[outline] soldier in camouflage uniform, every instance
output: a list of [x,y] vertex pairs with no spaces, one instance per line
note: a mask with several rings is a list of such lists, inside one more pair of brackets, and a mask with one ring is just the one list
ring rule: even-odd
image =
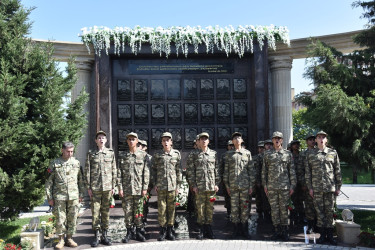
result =
[[196,198],[194,191],[193,193],[193,184],[190,182],[191,178],[189,177],[189,173],[188,166],[192,166],[194,164],[188,163],[192,161],[192,159],[193,153],[199,151],[199,142],[198,135],[197,135],[195,140],[194,141],[194,148],[189,154],[187,157],[186,163],[186,180],[189,186],[188,199],[187,210],[190,216],[195,215],[196,217],[197,213]]
[[[73,143],[69,142],[64,142],[61,150],[62,156],[52,161],[49,166],[48,171],[49,175],[46,181],[45,186],[47,198],[49,205],[53,206],[53,212],[52,212],[56,219],[56,233],[59,237],[59,241],[55,248],[58,249],[62,249],[65,244],[70,247],[77,247],[77,243],[73,241],[72,237],[76,230],[76,225],[79,208],[79,203],[82,201],[84,193],[84,185],[79,161],[73,157],[74,147]],[[67,241],[64,240],[64,233],[67,233]]]
[[303,206],[304,198],[304,194],[306,189],[305,180],[305,170],[303,164],[302,158],[299,151],[300,143],[300,141],[296,140],[292,140],[290,143],[296,174],[297,180],[297,184],[294,191],[293,195],[291,197],[295,208],[291,212],[291,220],[295,223],[303,223],[304,221],[304,204]]
[[[224,206],[227,210],[227,218],[230,218],[231,210],[230,197],[227,191],[223,180],[224,176],[225,158],[225,153],[221,155],[219,170],[220,182],[220,186],[219,186],[222,190],[225,201],[225,205]],[[234,146],[232,140],[229,140],[227,144],[227,151],[233,150]]]
[[330,244],[337,244],[333,237],[333,216],[335,196],[339,194],[342,183],[342,178],[339,158],[337,152],[333,149],[327,147],[327,135],[324,131],[320,131],[316,135],[317,148],[312,153],[307,156],[306,172],[305,173],[306,181],[310,196],[313,197],[314,205],[317,216],[317,225],[320,229],[320,233],[321,235],[317,242],[320,244],[325,242],[328,240]]
[[[110,199],[114,193],[114,189],[117,184],[117,171],[114,151],[112,149],[108,149],[105,145],[107,141],[106,133],[103,131],[98,131],[95,137],[95,141],[97,148],[88,152],[85,166],[84,177],[86,187],[91,201],[92,221],[92,228],[95,233],[95,239],[91,244],[92,247],[97,247],[100,242],[105,245],[111,245],[111,241],[108,237],[109,221],[109,211]],[[100,240],[100,230],[103,232]]]
[[[140,151],[141,150],[147,153],[146,158],[149,166],[149,169],[151,169],[151,164],[152,156],[149,154],[147,152],[147,141],[143,140],[139,140],[140,147]],[[147,224],[147,218],[149,211],[149,205],[150,195],[148,197],[144,204],[143,222],[144,226]],[[147,193],[150,194],[151,190],[152,190],[153,186],[151,182],[151,181],[150,182],[148,188]],[[145,234],[144,227],[142,229],[142,233]],[[152,176],[151,175],[150,180],[153,178],[152,177]]]
[[[313,199],[309,194],[309,189],[307,188],[306,179],[304,178],[305,182],[304,183],[305,188],[304,189],[304,196],[305,214],[307,222],[308,228],[307,233],[310,234],[314,232],[315,223],[316,219],[316,215],[314,207]],[[302,160],[304,168],[306,169],[308,155],[314,152],[315,144],[315,135],[310,134],[305,138],[307,146],[307,149],[301,153]]]
[[258,154],[253,157],[253,160],[254,168],[256,171],[256,184],[254,192],[255,193],[256,203],[256,210],[258,214],[262,215],[263,214],[263,210],[262,203],[263,205],[262,198],[262,192],[264,192],[263,188],[261,186],[261,172],[263,160],[263,154],[265,149],[264,146],[264,141],[259,141],[258,144]]
[[[271,214],[271,209],[270,205],[269,200],[265,192],[264,193],[264,188],[263,183],[261,183],[262,193],[261,191],[262,201],[262,206],[264,219],[267,221],[272,221]],[[273,144],[271,139],[269,139],[264,141],[264,151],[261,156],[262,157],[261,162],[261,168],[262,170],[263,160],[265,152],[270,150],[273,148]],[[260,179],[262,174],[260,170]]]
[[292,155],[289,151],[282,149],[283,134],[277,131],[273,133],[272,139],[274,148],[265,152],[263,161],[262,174],[262,182],[264,186],[264,190],[268,197],[271,208],[271,213],[273,225],[275,230],[272,239],[277,240],[280,236],[285,241],[289,240],[288,217],[288,203],[292,194],[293,194],[296,183],[296,175]]
[[231,220],[234,225],[233,237],[241,235],[248,237],[247,221],[248,219],[251,206],[251,201],[250,196],[252,193],[255,182],[256,175],[250,151],[247,150],[241,147],[243,141],[241,133],[237,132],[232,134],[232,141],[234,145],[234,149],[226,152],[225,157],[224,174],[223,178],[227,191],[231,198]]
[[[138,140],[138,136],[136,133],[132,132],[126,135],[129,148],[129,152],[119,155],[118,173],[119,193],[120,197],[122,197],[122,205],[125,215],[125,224],[128,232],[121,242],[128,243],[131,238],[133,238],[134,234],[136,239],[143,242],[146,240],[142,233],[142,226],[143,228],[142,218],[143,214],[138,213],[140,199],[146,195],[149,183],[150,171],[147,161],[147,153],[138,149],[137,146]],[[136,226],[136,232],[133,231],[133,226]],[[143,209],[143,202],[142,207]]]
[[158,197],[158,222],[161,227],[159,239],[157,240],[162,241],[166,238],[173,241],[176,238],[173,234],[173,228],[175,217],[175,198],[178,193],[178,187],[182,182],[181,165],[180,167],[181,156],[179,151],[172,148],[172,135],[168,132],[162,133],[162,143],[163,149],[154,154],[151,166],[153,181]]
[[198,214],[197,223],[199,226],[199,231],[197,239],[201,239],[205,236],[211,239],[215,239],[211,226],[213,214],[213,208],[214,202],[209,200],[215,195],[218,190],[218,185],[220,180],[218,172],[218,168],[219,162],[216,151],[212,150],[208,148],[209,140],[209,134],[204,132],[204,133],[199,134],[199,141],[200,149],[196,151],[192,152],[191,158],[188,163],[187,169],[190,180],[189,181],[193,187],[193,191],[196,196],[196,202]]

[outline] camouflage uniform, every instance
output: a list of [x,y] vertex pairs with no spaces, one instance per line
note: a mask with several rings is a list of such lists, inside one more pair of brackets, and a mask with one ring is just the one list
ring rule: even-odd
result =
[[193,149],[189,154],[187,157],[186,164],[186,179],[189,186],[188,200],[187,209],[189,213],[193,213],[197,214],[196,197],[195,193],[192,191],[193,185],[191,176],[188,174],[193,172],[189,170],[189,166],[193,166],[193,154],[199,152],[199,150],[197,149]]
[[213,208],[214,202],[210,202],[210,197],[215,194],[215,186],[219,185],[218,165],[217,152],[208,148],[206,152],[204,152],[201,150],[196,150],[192,152],[190,160],[187,163],[187,169],[189,178],[189,182],[193,188],[198,188],[198,193],[196,196],[196,202],[198,214],[197,222],[199,225],[208,224],[212,224]]
[[225,156],[224,175],[223,177],[224,183],[227,189],[230,189],[231,203],[231,221],[236,224],[239,223],[246,223],[248,219],[251,206],[251,203],[249,195],[249,189],[254,187],[256,176],[256,171],[254,167],[250,151],[242,148],[239,151],[233,150],[226,152]]
[[314,195],[313,200],[317,216],[317,226],[324,228],[333,228],[334,191],[341,189],[342,179],[339,158],[337,152],[333,149],[326,147],[321,151],[317,148],[314,149],[312,153],[307,155],[306,171],[305,174],[307,186],[309,190],[313,189]]
[[303,204],[305,197],[305,191],[303,190],[304,186],[306,189],[305,180],[305,169],[304,169],[302,156],[300,154],[292,153],[296,174],[297,182],[294,192],[291,198],[295,207],[295,211],[293,209],[294,219],[296,222],[299,215],[301,221],[302,219],[303,221],[304,213],[304,208]]
[[112,149],[104,148],[100,152],[97,150],[90,150],[87,155],[84,176],[86,188],[92,190],[91,206],[92,214],[92,226],[93,230],[101,229],[103,230],[109,228],[109,211],[110,199],[112,195],[112,191],[117,184],[117,173],[116,162],[114,152]]
[[277,152],[274,148],[265,152],[263,160],[262,175],[262,182],[265,188],[267,188],[269,201],[271,208],[271,213],[273,225],[276,227],[281,226],[288,226],[288,209],[287,209],[289,198],[290,200],[289,191],[295,188],[296,182],[296,177],[294,165],[291,153],[283,148]]
[[224,177],[225,159],[225,153],[221,156],[219,168],[220,184],[220,189],[222,188],[223,195],[225,200],[225,204],[224,206],[227,210],[228,217],[231,213],[231,201],[230,196],[227,191],[224,182]]
[[46,182],[45,187],[48,200],[54,200],[53,214],[56,218],[56,234],[60,235],[66,233],[69,235],[73,235],[76,231],[76,223],[79,210],[79,198],[82,198],[84,194],[84,187],[80,165],[79,161],[72,157],[66,161],[61,157],[52,161],[49,166],[48,171],[50,173]]
[[170,226],[174,226],[175,212],[175,198],[176,194],[175,192],[178,187],[182,182],[181,168],[180,163],[181,157],[179,151],[174,149],[170,149],[172,150],[168,153],[162,150],[154,154],[151,165],[152,167],[153,184],[158,187],[158,220],[161,227]]
[[[309,194],[309,190],[307,187],[305,176],[307,175],[304,176],[304,181],[303,185],[306,186],[306,190],[304,191],[304,195],[305,213],[306,219],[311,222],[315,220],[316,216],[315,210],[314,207],[313,199]],[[304,169],[306,169],[307,165],[307,159],[309,154],[313,153],[314,149],[307,149],[301,153],[300,156],[302,159],[302,163],[304,167]],[[305,170],[304,172],[305,175]]]
[[124,211],[125,217],[125,223],[127,228],[131,228],[133,224],[138,228],[143,227],[142,221],[142,217],[138,216],[136,218],[136,214],[138,207],[138,203],[142,195],[142,190],[147,190],[149,184],[150,172],[149,166],[147,162],[146,152],[137,149],[134,154],[130,152],[124,153],[119,155],[118,174],[119,191],[123,190],[124,195],[122,198],[122,206]]

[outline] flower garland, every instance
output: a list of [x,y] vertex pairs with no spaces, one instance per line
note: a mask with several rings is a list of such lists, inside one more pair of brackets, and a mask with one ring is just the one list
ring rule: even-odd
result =
[[164,53],[167,58],[171,53],[171,46],[174,44],[177,56],[181,53],[187,58],[189,51],[189,45],[193,45],[194,53],[198,53],[199,45],[203,44],[206,48],[206,53],[214,53],[215,48],[220,51],[224,51],[228,57],[232,53],[237,54],[240,58],[243,57],[245,52],[249,52],[253,53],[254,47],[254,42],[258,42],[261,50],[266,42],[269,48],[276,50],[276,42],[281,42],[290,45],[289,32],[287,28],[282,26],[278,27],[273,25],[267,26],[251,26],[253,25],[240,26],[236,29],[231,25],[226,27],[210,26],[203,28],[199,26],[195,27],[185,26],[187,27],[174,26],[167,28],[158,27],[156,28],[135,26],[135,28],[123,27],[117,27],[114,29],[102,26],[86,27],[81,29],[80,37],[90,53],[89,45],[92,44],[96,54],[100,56],[103,49],[107,55],[112,43],[114,47],[114,53],[118,56],[121,52],[125,52],[125,47],[130,45],[131,51],[136,55],[141,49],[143,44],[147,43],[151,45],[152,53],[159,53],[161,57]]

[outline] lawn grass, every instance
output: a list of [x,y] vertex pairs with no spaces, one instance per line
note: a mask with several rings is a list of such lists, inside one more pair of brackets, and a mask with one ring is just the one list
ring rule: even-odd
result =
[[[7,243],[19,244],[20,242],[20,235],[22,228],[25,224],[29,224],[31,218],[24,218],[20,219],[17,219],[13,221],[0,221],[0,239],[4,240]],[[45,216],[41,216],[39,217],[40,221],[49,221],[47,220],[53,216],[47,215]]]
[[[358,170],[357,179],[358,184],[374,184],[372,179],[371,176],[371,171],[369,171],[366,169],[360,169]],[[344,184],[353,184],[353,175],[351,166],[348,165],[344,163],[341,168],[343,183]]]
[[375,211],[361,210],[352,210],[352,211],[354,215],[354,221],[361,226],[361,231],[369,232],[371,233],[375,233]]

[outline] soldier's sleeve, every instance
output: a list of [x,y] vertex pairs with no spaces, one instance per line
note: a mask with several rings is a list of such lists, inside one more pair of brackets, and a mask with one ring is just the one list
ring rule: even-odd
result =
[[290,154],[290,158],[288,166],[289,171],[290,185],[291,183],[290,189],[294,189],[296,185],[297,181],[296,173],[293,159],[291,153]]
[[192,163],[193,165],[192,160],[192,153],[190,153],[187,158],[186,165],[186,173],[187,181],[189,186],[192,187]]
[[91,172],[90,163],[90,153],[91,152],[87,153],[86,161],[84,171],[83,170],[84,174],[83,179],[84,179],[84,183],[86,187],[86,189],[90,189],[91,187],[91,180],[90,176]]
[[85,182],[84,182],[82,173],[80,163],[77,159],[77,163],[80,169],[81,170],[77,172],[79,172],[77,177],[78,179],[78,184],[79,194],[79,198],[83,198],[85,193],[85,186],[86,188]]
[[218,186],[219,186],[220,182],[219,167],[220,169],[220,160],[218,158],[217,152],[215,152],[215,170],[214,168],[215,174],[215,185]]
[[224,169],[224,153],[220,158],[219,166],[218,171],[218,173],[220,178],[220,182],[219,185],[222,181],[223,183]]
[[312,179],[311,171],[312,171],[310,162],[311,154],[306,154],[305,161],[304,159],[305,173],[305,180],[307,187],[309,190],[312,189],[312,182],[311,177]]
[[228,153],[225,153],[223,160],[224,161],[223,166],[224,164],[223,177],[223,181],[226,188],[229,188],[229,168]]
[[250,178],[250,184],[249,188],[253,188],[256,182],[257,170],[255,168],[254,161],[252,159],[251,152],[249,152],[248,174]]
[[268,169],[267,154],[264,154],[262,166],[262,183],[261,183],[265,188],[269,188],[267,187],[268,183]]
[[195,155],[193,152],[189,158],[189,168],[188,166],[189,172],[189,176],[191,187],[197,187],[196,178],[196,172],[195,159]]
[[342,176],[341,171],[340,162],[337,152],[336,155],[334,163],[334,168],[335,182],[335,186],[336,190],[340,190],[342,185]]
[[117,171],[116,158],[114,153],[113,151],[112,166],[112,189],[114,189],[117,185]]
[[180,186],[182,183],[182,178],[181,163],[181,156],[179,151],[178,154],[178,159],[176,165],[176,174],[177,186]]
[[154,186],[157,184],[157,171],[156,160],[158,156],[159,155],[155,154],[154,155],[151,160],[150,167],[151,165],[151,172],[150,183],[153,187]]
[[47,200],[53,200],[53,195],[54,177],[55,170],[54,167],[54,161],[52,161],[49,166],[47,170],[48,174],[48,176],[45,184],[45,188],[46,192]]
[[142,190],[147,190],[148,188],[149,183],[150,179],[150,166],[147,162],[147,158],[145,154],[144,158],[144,162],[143,179],[143,185]]
[[117,175],[117,186],[119,191],[121,191],[123,186],[122,183],[122,175],[121,166],[122,168],[121,163],[122,157],[119,153],[118,160]]

